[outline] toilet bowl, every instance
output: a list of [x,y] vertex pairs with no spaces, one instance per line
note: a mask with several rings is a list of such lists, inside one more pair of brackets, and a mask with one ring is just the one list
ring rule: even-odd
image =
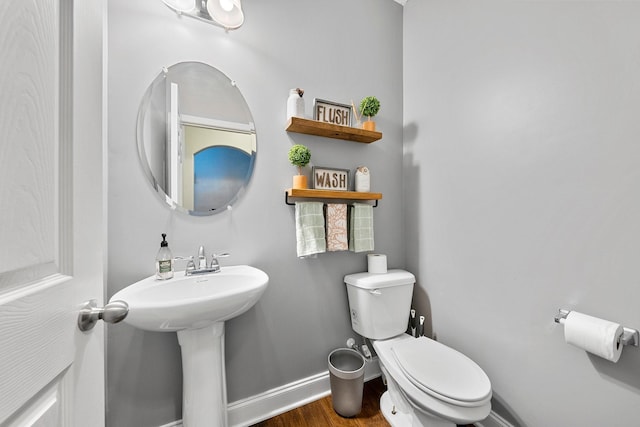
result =
[[345,276],[353,330],[371,341],[379,359],[380,366],[387,383],[387,389],[380,401],[381,409],[388,422],[394,427],[441,427],[475,423],[486,418],[490,414],[492,393],[490,380],[480,366],[463,354],[445,345],[426,337],[416,338],[405,334],[415,278],[412,274],[403,270],[390,270],[384,274],[359,273]]
[[[482,369],[473,361],[461,353],[442,344],[425,337],[413,338],[405,333],[390,339],[373,341],[373,346],[378,356],[381,367],[389,387],[388,398],[395,407],[395,415],[392,410],[384,413],[384,405],[381,405],[385,417],[392,426],[454,426],[458,424],[469,424],[482,420],[488,416],[491,409],[490,399],[492,394],[490,381]],[[406,417],[412,420],[410,424],[403,422]],[[417,423],[414,418],[422,422]]]

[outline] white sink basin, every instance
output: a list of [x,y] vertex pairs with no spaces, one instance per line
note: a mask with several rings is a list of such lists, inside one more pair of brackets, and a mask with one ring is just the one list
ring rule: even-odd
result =
[[256,268],[246,265],[223,266],[220,272],[186,276],[181,272],[176,272],[173,279],[165,280],[157,280],[154,275],[133,284],[114,294],[110,301],[123,300],[129,305],[129,312],[124,322],[144,330],[173,332],[186,329],[197,329],[230,319],[244,313],[257,302],[265,290],[269,279],[266,273]]
[[128,304],[129,310],[124,322],[138,328],[150,331],[176,332],[181,349],[183,373],[183,411],[182,426],[228,426],[224,348],[224,322],[245,312],[257,302],[267,287],[269,279],[265,272],[247,265],[223,266],[219,272],[185,276],[183,272],[176,272],[173,279],[159,281],[153,276],[135,283],[116,293],[110,301],[122,300]]

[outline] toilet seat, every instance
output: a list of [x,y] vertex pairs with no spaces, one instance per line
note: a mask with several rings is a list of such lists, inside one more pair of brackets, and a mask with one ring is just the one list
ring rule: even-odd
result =
[[421,337],[411,340],[402,340],[391,346],[391,351],[399,367],[411,383],[424,392],[449,403],[462,406],[478,406],[488,401],[491,396],[491,384],[487,376],[481,368],[469,358],[463,354],[426,337]]
[[[394,382],[397,383],[402,393],[412,406],[421,412],[430,413],[459,424],[472,423],[487,417],[491,409],[490,399],[492,394],[490,382],[481,368],[470,359],[453,349],[425,337],[415,338],[404,333],[391,339],[372,341],[381,365]],[[445,375],[437,382],[430,384],[428,374],[422,373],[430,370],[425,368],[432,367],[431,371],[436,371],[445,366],[450,376],[456,373],[457,367],[462,367],[462,372],[469,372],[479,376],[470,382],[472,392],[464,391],[467,387],[464,377],[448,382]],[[470,368],[469,364],[475,366],[482,374],[475,372],[475,368]],[[455,380],[460,387],[454,388]],[[424,345],[424,340],[430,341]]]

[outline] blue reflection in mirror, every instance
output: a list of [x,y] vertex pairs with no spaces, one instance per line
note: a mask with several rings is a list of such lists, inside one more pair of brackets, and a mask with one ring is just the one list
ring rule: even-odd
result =
[[252,170],[252,157],[244,151],[233,147],[225,146],[212,146],[197,152],[194,156],[194,210],[198,212],[212,211],[216,209],[225,208],[230,204],[245,184],[247,177],[247,172]]

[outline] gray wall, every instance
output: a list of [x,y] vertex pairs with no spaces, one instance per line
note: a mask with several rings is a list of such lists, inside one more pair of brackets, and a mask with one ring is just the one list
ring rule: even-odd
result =
[[[375,213],[376,251],[388,254],[390,267],[404,267],[402,189],[402,7],[389,0],[304,0],[244,0],[246,23],[240,30],[229,32],[189,18],[179,18],[159,1],[108,1],[108,121],[109,125],[108,230],[108,296],[136,281],[154,273],[154,260],[164,231],[174,254],[193,255],[201,244],[211,251],[230,251],[233,255],[222,264],[251,264],[269,273],[270,285],[260,302],[250,311],[226,324],[226,352],[229,401],[236,401],[327,370],[326,355],[352,337],[343,275],[366,270],[366,255],[350,253],[324,254],[313,260],[298,260],[295,253],[294,209],[284,204],[284,192],[297,170],[288,163],[287,152],[294,142],[309,145],[314,165],[353,169],[364,164],[372,170],[372,189],[385,195]],[[236,80],[253,113],[258,135],[258,157],[253,180],[232,211],[205,218],[188,217],[170,211],[154,193],[141,170],[136,152],[135,129],[137,110],[144,91],[163,66],[190,60],[206,62]],[[181,362],[176,334],[146,333],[122,324],[108,327],[107,383],[108,425],[122,427],[156,426],[181,418]],[[308,113],[314,97],[349,103],[373,94],[383,102],[377,123],[384,139],[369,145],[288,133],[284,131],[288,89],[304,87]]]
[[434,330],[439,340],[463,351],[485,368],[493,384],[497,404],[522,426],[638,426],[637,414],[628,409],[640,407],[640,350],[628,347],[617,364],[605,361],[564,343],[563,328],[552,321],[559,308],[574,309],[639,329],[640,183],[640,3],[591,1],[413,1],[407,2],[404,18],[404,157],[407,267],[419,276],[421,311],[430,303]]

